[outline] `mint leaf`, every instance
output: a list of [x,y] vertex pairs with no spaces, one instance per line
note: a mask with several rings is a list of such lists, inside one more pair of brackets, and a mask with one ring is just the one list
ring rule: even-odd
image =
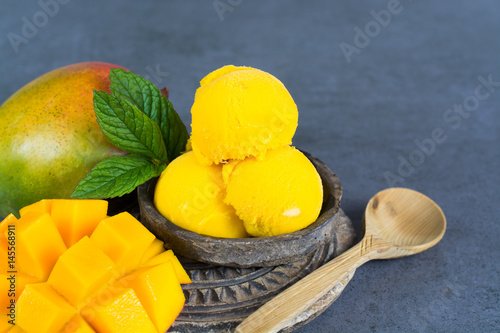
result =
[[110,85],[110,89],[113,95],[119,98],[127,100],[134,104],[149,117],[158,124],[160,124],[160,98],[163,94],[151,82],[131,72],[121,69],[111,69],[109,78],[111,83]]
[[94,91],[94,98],[93,96],[94,108],[98,122],[104,135],[117,147],[128,152],[143,155],[159,161],[168,161],[168,157],[165,144],[162,138],[162,134],[158,125],[144,113],[139,110],[136,106],[125,100],[121,100],[114,96],[104,92]]
[[168,99],[162,95],[161,98],[161,114],[162,118],[160,122],[160,127],[166,146],[169,158],[172,160],[179,156],[181,152],[185,151],[187,141],[189,137],[186,127]]
[[95,198],[111,198],[124,195],[131,192],[138,186],[152,178],[159,176],[166,166],[166,163],[155,164],[150,158],[132,154],[123,156],[114,156],[106,159],[97,164],[80,182],[74,190],[71,197],[80,199]]
[[122,69],[111,69],[110,74],[110,79],[111,83],[110,88],[114,96],[127,100],[135,105],[154,121],[159,125],[166,147],[169,160],[172,160],[177,157],[185,148],[189,135],[185,126],[170,102],[153,83],[131,72],[126,71]]

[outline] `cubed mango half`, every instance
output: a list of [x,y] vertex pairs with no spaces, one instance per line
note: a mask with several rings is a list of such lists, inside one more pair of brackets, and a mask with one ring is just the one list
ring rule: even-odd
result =
[[[0,289],[7,291],[0,296],[0,313],[8,319],[8,306],[15,306],[15,327],[6,320],[0,323],[0,333],[72,333],[165,332],[183,308],[185,300],[179,280],[184,283],[191,283],[189,277],[172,250],[165,251],[163,242],[159,240],[128,212],[109,217],[105,213],[80,215],[94,207],[94,200],[50,199],[23,208],[19,221],[13,214],[0,223],[0,255],[8,259],[9,245],[9,230],[15,232],[15,253],[14,268],[6,266],[0,269]],[[16,292],[9,295],[10,289]]]

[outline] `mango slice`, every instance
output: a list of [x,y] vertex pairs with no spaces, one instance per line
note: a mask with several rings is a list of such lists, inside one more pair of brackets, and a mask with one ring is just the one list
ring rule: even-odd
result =
[[16,325],[18,325],[27,332],[52,333],[60,331],[71,318],[76,314],[76,310],[70,305],[47,283],[40,283],[27,285],[20,297],[16,305]]
[[188,284],[192,283],[191,279],[182,266],[182,265],[178,259],[175,255],[172,250],[168,250],[152,258],[144,263],[143,266],[152,266],[157,265],[168,262],[171,262],[173,266],[178,280],[180,284]]
[[112,276],[112,271],[115,263],[86,236],[78,242],[60,256],[49,277],[48,283],[72,305],[79,308],[81,304],[91,296],[96,293],[109,282]]
[[82,310],[82,314],[86,321],[98,332],[145,333],[157,333],[154,325],[151,321],[149,317],[136,294],[132,288],[128,288],[116,289],[115,288],[106,290]]
[[159,332],[165,332],[171,325],[184,307],[185,299],[182,289],[179,283],[173,266],[171,262],[166,262],[156,266],[139,269],[128,276],[122,279],[122,284],[130,286],[138,297],[141,303]]
[[108,202],[104,200],[82,200],[59,199],[57,200],[53,200],[52,206],[51,215],[65,243],[69,247],[77,242],[84,236],[90,236],[99,222],[107,217]]
[[102,220],[98,225],[90,237],[101,250],[105,253],[116,263],[117,267],[123,271],[123,275],[138,266],[142,257],[155,238],[155,236],[145,227],[141,224],[128,212],[124,212]]
[[16,222],[16,241],[17,247],[16,260],[16,264],[18,271],[27,272],[41,280],[46,280],[50,273],[59,256],[67,249],[51,217],[48,213],[28,212]]

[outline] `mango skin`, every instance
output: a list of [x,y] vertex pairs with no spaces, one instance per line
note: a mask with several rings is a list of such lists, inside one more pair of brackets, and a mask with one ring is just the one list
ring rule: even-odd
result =
[[68,198],[81,179],[100,161],[111,156],[125,154],[109,142],[98,125],[93,107],[93,90],[110,92],[109,72],[111,68],[123,68],[113,64],[98,62],[85,62],[70,65],[54,70],[32,81],[16,92],[0,106],[0,216],[7,216],[10,212],[18,216],[19,209],[42,199],[61,198]]

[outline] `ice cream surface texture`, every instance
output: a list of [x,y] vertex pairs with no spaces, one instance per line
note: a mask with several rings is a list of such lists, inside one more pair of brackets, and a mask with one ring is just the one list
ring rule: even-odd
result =
[[293,147],[287,146],[268,151],[264,157],[260,160],[250,157],[242,161],[233,161],[223,166],[223,178],[226,184],[226,195],[224,201],[236,209],[236,213],[244,222],[245,228],[250,235],[259,237],[279,235],[296,231],[305,228],[314,222],[319,215],[323,200],[323,190],[321,178],[313,165],[303,153]]
[[191,151],[180,156],[170,163],[160,177],[155,188],[154,203],[159,212],[173,223],[185,229],[201,234],[216,237],[238,238],[248,236],[244,228],[243,223],[236,215],[233,207],[224,203],[225,187],[222,177],[222,165],[203,165],[198,162],[193,152]]
[[241,160],[249,156],[255,156],[260,159],[268,149],[290,145],[298,124],[298,112],[297,107],[290,94],[282,83],[275,77],[263,71],[249,67],[239,67],[228,65],[214,71],[201,80],[200,85],[196,92],[194,102],[191,110],[192,116],[192,132],[191,139],[192,149],[201,163],[208,164],[218,164],[232,159]]

